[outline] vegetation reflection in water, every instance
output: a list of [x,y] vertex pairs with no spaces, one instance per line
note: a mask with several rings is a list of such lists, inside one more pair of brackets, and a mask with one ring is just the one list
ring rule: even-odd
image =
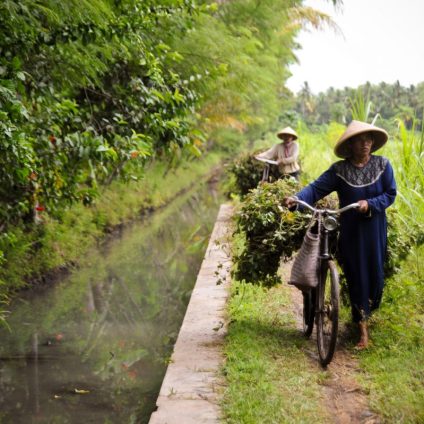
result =
[[176,339],[218,209],[218,200],[214,191],[205,187],[199,191],[189,193],[144,224],[136,224],[125,229],[121,238],[108,244],[101,253],[95,252],[86,259],[86,265],[62,283],[37,293],[28,293],[16,301],[9,321],[11,332],[2,330],[0,352],[0,423],[52,422],[57,423],[90,422],[102,423],[113,422],[147,422],[153,409],[173,344]]

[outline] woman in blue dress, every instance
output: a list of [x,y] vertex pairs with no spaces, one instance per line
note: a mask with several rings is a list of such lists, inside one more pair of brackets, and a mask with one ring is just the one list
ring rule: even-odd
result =
[[[338,193],[340,208],[356,201],[360,205],[358,209],[345,212],[340,217],[339,257],[348,285],[353,321],[359,324],[360,334],[358,348],[365,348],[368,344],[368,333],[367,320],[373,310],[378,308],[381,301],[384,284],[384,263],[386,256],[387,234],[387,224],[385,210],[394,202],[396,195],[396,185],[392,167],[387,158],[371,154],[387,143],[388,136],[385,130],[360,121],[352,121],[335,146],[335,154],[344,160],[336,162],[316,180],[307,186],[294,196],[310,204],[314,203],[334,191]],[[291,208],[295,206],[292,197],[284,199],[286,206]]]

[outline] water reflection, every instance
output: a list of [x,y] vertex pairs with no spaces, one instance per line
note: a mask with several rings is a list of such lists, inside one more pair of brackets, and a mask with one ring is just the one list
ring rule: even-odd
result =
[[144,224],[136,224],[125,229],[120,239],[110,243],[100,252],[94,252],[87,257],[84,266],[65,281],[48,289],[27,293],[15,302],[9,321],[12,331],[1,329],[0,364],[0,423],[146,423],[153,409],[173,343],[177,335],[217,212],[219,200],[209,186],[198,191],[189,193]]

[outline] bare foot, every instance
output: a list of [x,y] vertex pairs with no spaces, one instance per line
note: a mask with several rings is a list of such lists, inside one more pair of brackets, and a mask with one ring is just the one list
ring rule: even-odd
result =
[[360,321],[359,323],[360,335],[360,339],[357,345],[356,344],[356,348],[360,350],[365,349],[368,347],[369,343],[368,329],[367,322],[365,321]]

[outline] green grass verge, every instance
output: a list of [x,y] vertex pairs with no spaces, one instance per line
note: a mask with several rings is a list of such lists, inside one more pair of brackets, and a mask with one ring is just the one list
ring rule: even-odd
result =
[[327,373],[314,366],[304,352],[307,342],[296,328],[293,316],[289,311],[291,302],[287,287],[279,286],[269,289],[233,281],[229,310],[231,319],[225,348],[226,362],[224,372],[228,383],[222,403],[225,422],[237,424],[246,423],[304,423],[308,422],[321,423],[329,422],[329,418],[323,408],[321,383],[326,379]]
[[146,210],[156,209],[168,203],[182,191],[187,189],[195,183],[209,176],[212,169],[223,161],[225,152],[211,152],[193,161],[186,162],[176,169],[167,172],[167,164],[163,162],[154,162],[148,165],[141,180],[127,183],[116,181],[104,189],[94,205],[87,207],[77,204],[64,211],[62,215],[55,219],[47,215],[43,216],[44,222],[30,231],[17,227],[0,236],[0,250],[5,253],[0,271],[0,300],[5,298],[12,292],[25,286],[28,280],[43,276],[46,272],[80,262],[88,250],[104,238],[105,234],[115,227],[137,218]]
[[364,371],[362,382],[370,394],[371,407],[375,410],[390,423],[424,423],[424,271],[420,268],[424,261],[424,246],[413,250],[407,260],[403,262],[401,270],[392,278],[388,280],[383,299],[382,306],[372,319],[371,326],[372,347],[360,355],[360,364]]

